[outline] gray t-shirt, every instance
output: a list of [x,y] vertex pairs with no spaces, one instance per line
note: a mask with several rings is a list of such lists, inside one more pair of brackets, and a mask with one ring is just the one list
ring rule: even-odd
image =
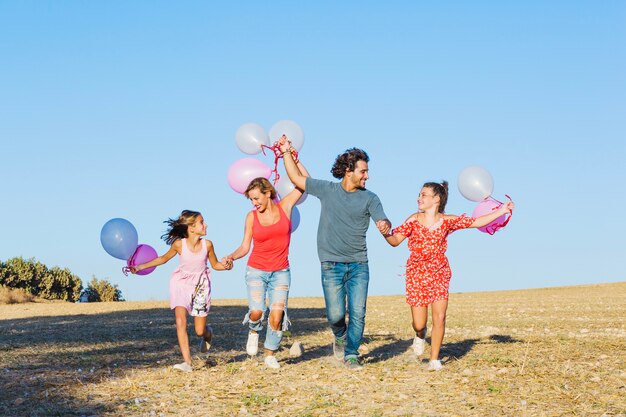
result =
[[377,195],[368,190],[359,189],[353,192],[348,192],[343,189],[340,183],[306,177],[306,191],[311,195],[318,197],[321,203],[321,211],[317,237],[318,254],[320,261],[345,262],[367,262],[366,232],[369,226],[370,218],[376,221],[387,219],[381,203]]

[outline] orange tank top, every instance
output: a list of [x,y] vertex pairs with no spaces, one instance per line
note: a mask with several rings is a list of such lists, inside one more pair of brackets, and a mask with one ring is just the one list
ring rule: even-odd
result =
[[252,229],[253,248],[248,261],[248,266],[268,272],[272,272],[288,268],[289,264],[288,258],[291,229],[291,223],[281,206],[277,204],[279,209],[280,217],[278,222],[268,226],[264,226],[259,222],[257,210],[253,210],[254,219]]

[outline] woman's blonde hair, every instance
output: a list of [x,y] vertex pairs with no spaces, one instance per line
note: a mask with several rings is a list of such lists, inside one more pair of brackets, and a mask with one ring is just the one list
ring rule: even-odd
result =
[[244,195],[249,199],[249,192],[254,189],[259,189],[260,192],[264,194],[270,191],[270,197],[273,201],[277,196],[276,190],[269,180],[263,177],[259,177],[252,180],[246,189]]

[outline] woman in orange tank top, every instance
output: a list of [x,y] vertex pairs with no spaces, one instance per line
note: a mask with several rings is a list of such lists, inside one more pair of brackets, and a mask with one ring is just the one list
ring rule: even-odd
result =
[[[247,262],[246,276],[249,310],[244,319],[243,324],[248,324],[249,328],[246,350],[250,356],[255,356],[258,351],[259,332],[263,329],[263,323],[267,309],[266,296],[269,301],[270,311],[264,345],[265,351],[265,366],[277,370],[280,366],[274,354],[279,347],[283,332],[290,324],[287,315],[287,302],[291,277],[288,258],[290,237],[292,231],[291,222],[292,210],[304,192],[297,188],[276,202],[277,193],[274,187],[266,178],[261,177],[251,181],[244,194],[250,200],[255,208],[246,215],[243,241],[239,247],[226,258],[233,260],[239,259],[247,255],[252,244],[252,252]],[[309,174],[302,164],[298,163],[298,167],[304,176]]]

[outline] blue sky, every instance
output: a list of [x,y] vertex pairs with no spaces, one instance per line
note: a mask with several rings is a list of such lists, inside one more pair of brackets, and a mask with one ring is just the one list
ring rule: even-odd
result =
[[[306,134],[300,157],[314,177],[329,179],[332,160],[350,146],[362,147],[371,155],[369,188],[378,194],[391,221],[397,225],[416,209],[416,197],[424,181],[450,181],[449,214],[471,213],[476,203],[463,199],[456,186],[458,173],[468,165],[481,165],[493,175],[495,198],[509,194],[516,203],[516,212],[507,228],[491,236],[470,229],[451,235],[448,252],[453,272],[451,291],[461,292],[584,284],[626,280],[623,214],[626,173],[626,3],[618,1],[590,2],[389,2],[379,5],[356,2],[192,2],[134,1],[80,2],[0,1],[0,140],[2,144],[0,217],[5,238],[0,241],[0,258],[33,257],[49,266],[67,267],[87,282],[94,276],[114,282],[128,300],[167,299],[169,275],[178,262],[174,259],[148,276],[123,276],[123,262],[108,255],[99,244],[100,228],[114,216],[129,219],[138,230],[139,241],[166,252],[163,221],[187,208],[203,212],[219,257],[233,251],[241,241],[245,214],[251,207],[245,198],[230,189],[225,178],[229,165],[244,156],[234,144],[235,130],[246,122],[260,123],[266,130],[283,118],[296,121]],[[302,219],[291,243],[292,296],[322,296],[315,240],[320,202],[311,196],[299,207]],[[371,225],[368,241],[371,273],[370,295],[403,294],[402,266],[408,255],[406,244],[392,249]],[[244,261],[240,261],[231,272],[213,272],[213,298],[245,298]],[[256,155],[266,163],[272,163],[271,156]]]

